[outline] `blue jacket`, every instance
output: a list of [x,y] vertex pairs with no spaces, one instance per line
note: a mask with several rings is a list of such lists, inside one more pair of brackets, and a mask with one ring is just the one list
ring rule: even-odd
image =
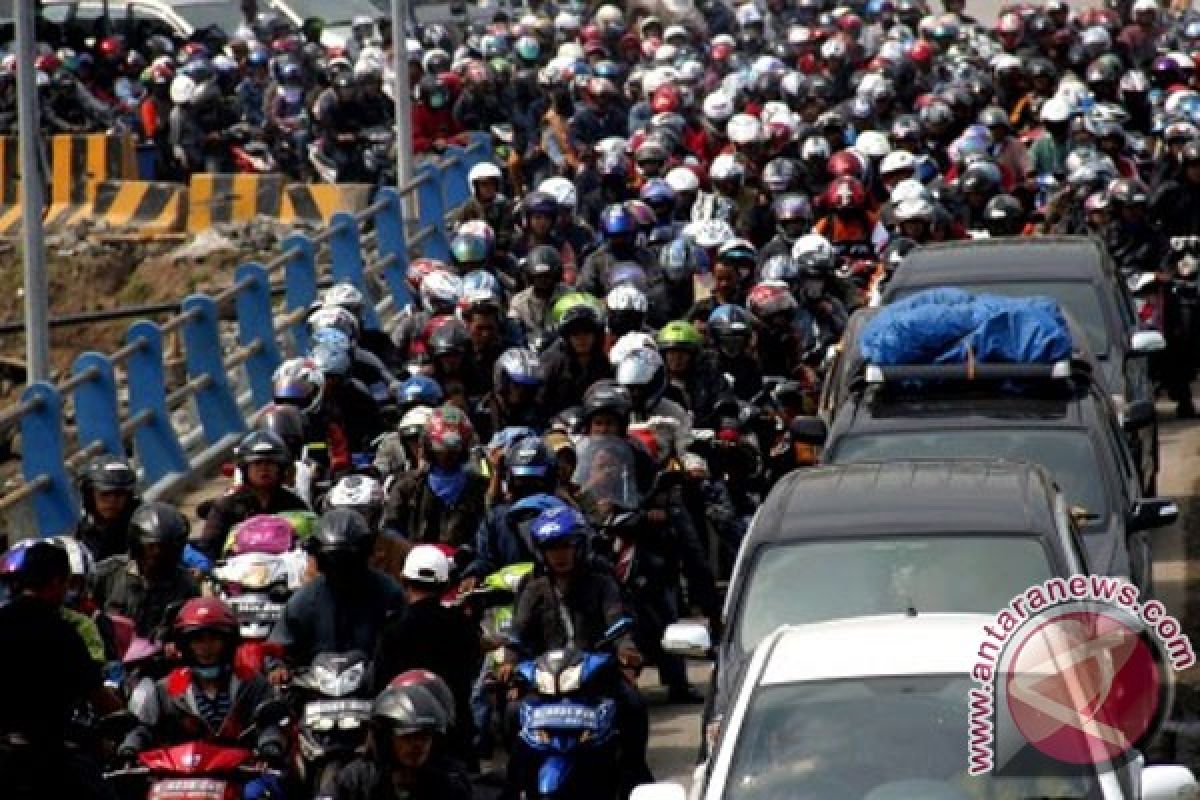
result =
[[466,570],[467,575],[481,578],[512,564],[533,561],[535,556],[508,523],[507,516],[512,504],[502,503],[493,506],[487,513],[480,525],[475,538],[476,557]]

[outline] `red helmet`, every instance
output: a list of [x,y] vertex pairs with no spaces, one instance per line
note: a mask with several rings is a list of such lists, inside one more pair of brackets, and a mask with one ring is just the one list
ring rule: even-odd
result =
[[866,193],[861,181],[852,176],[844,175],[836,179],[828,185],[822,196],[824,207],[839,211],[852,210],[860,210],[866,206]]
[[425,429],[423,438],[426,449],[429,453],[457,451],[465,458],[475,433],[469,420],[461,410],[453,406],[445,405],[434,410]]
[[431,273],[438,270],[449,271],[449,267],[443,262],[436,259],[428,258],[419,258],[411,261],[407,274],[408,282],[414,291],[419,291],[424,278]]
[[602,42],[603,36],[598,26],[593,23],[589,23],[581,28],[580,33],[580,42],[585,45],[592,42]]
[[861,31],[862,27],[862,19],[853,13],[846,13],[839,17],[836,24],[838,29],[853,36],[857,37]]
[[795,298],[786,283],[773,281],[756,284],[749,292],[747,296],[747,307],[750,312],[761,319],[780,313],[794,311],[798,305]]
[[671,84],[664,84],[656,89],[653,94],[650,101],[651,109],[656,113],[670,113],[679,111],[681,104],[681,100],[679,91],[677,87]]
[[124,59],[125,53],[125,45],[122,37],[114,35],[105,37],[101,40],[98,46],[98,52],[101,57],[114,60]]
[[215,597],[198,597],[187,600],[176,617],[173,626],[174,633],[180,637],[186,637],[203,632],[210,632],[232,638],[237,637],[239,629],[235,615],[223,601]]
[[909,52],[909,56],[914,63],[924,66],[928,66],[932,61],[934,54],[933,46],[927,41],[922,39],[916,41]]
[[732,55],[734,48],[726,42],[722,42],[713,46],[710,55],[713,62],[720,63],[725,61]]
[[831,156],[827,166],[830,177],[837,178],[845,176],[852,177],[861,183],[865,179],[866,173],[865,166],[857,153],[849,150],[841,150]]
[[62,61],[54,53],[45,53],[35,58],[35,69],[51,75],[58,71],[62,66]]
[[451,71],[447,71],[438,75],[438,80],[448,91],[452,98],[456,98],[461,92],[462,88],[462,78],[458,75]]

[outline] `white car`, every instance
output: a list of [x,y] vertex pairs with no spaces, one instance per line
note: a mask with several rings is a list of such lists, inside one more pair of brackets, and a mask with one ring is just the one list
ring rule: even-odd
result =
[[[995,616],[975,614],[929,614],[862,617],[778,628],[758,646],[709,762],[698,766],[691,794],[695,800],[791,800],[795,798],[839,800],[967,800],[978,798],[1135,798],[1155,800],[1196,796],[1197,785],[1189,769],[1168,765],[1146,767],[1140,754],[1115,772],[1083,767],[1069,775],[1026,777],[968,776],[968,692],[976,686],[969,677],[986,626]],[[637,787],[631,800],[682,800],[687,794],[679,784],[660,783]]]

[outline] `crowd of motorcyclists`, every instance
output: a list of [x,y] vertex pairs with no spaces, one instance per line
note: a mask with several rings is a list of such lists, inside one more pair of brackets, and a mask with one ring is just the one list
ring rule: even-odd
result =
[[[564,685],[583,652],[609,656],[599,694],[611,701],[617,742],[606,788],[622,795],[646,780],[647,713],[637,675],[654,665],[671,704],[700,701],[681,661],[661,648],[664,626],[690,613],[720,625],[720,589],[752,512],[779,477],[816,459],[794,428],[813,413],[828,359],[854,309],[870,303],[911,248],[948,239],[1064,233],[1100,236],[1137,297],[1142,323],[1160,328],[1169,344],[1152,368],[1182,417],[1192,416],[1197,261],[1200,235],[1200,17],[1139,0],[1074,11],[1062,0],[1012,6],[985,24],[954,0],[935,10],[916,0],[631,3],[627,6],[533,3],[456,39],[438,24],[408,32],[414,150],[436,154],[471,130],[490,133],[496,157],[469,170],[470,200],[454,213],[450,260],[414,259],[407,274],[414,303],[386,333],[369,325],[372,288],[335,283],[308,318],[312,347],[276,370],[273,400],[237,448],[230,489],[198,511],[196,525],[172,505],[141,500],[135,468],[117,455],[93,458],[78,479],[84,515],[74,535],[14,547],[0,562],[7,602],[0,613],[0,780],[31,797],[145,796],[147,751],[198,740],[251,749],[245,797],[469,798],[483,764],[507,750],[506,797],[536,794],[540,717],[524,698],[575,694]],[[226,40],[210,30],[189,43],[104,37],[87,49],[46,48],[37,59],[47,125],[64,131],[123,122],[157,144],[166,175],[229,167],[228,130],[240,123],[303,154],[310,140],[336,180],[364,179],[363,132],[392,126],[390,28],[364,20],[344,49],[322,47],[319,25],[297,30],[267,12]],[[343,706],[294,707],[297,686],[368,700],[361,721]],[[365,735],[328,771],[331,730],[355,731]],[[599,732],[607,705],[571,701]],[[0,106],[12,100],[12,56],[0,67]]]

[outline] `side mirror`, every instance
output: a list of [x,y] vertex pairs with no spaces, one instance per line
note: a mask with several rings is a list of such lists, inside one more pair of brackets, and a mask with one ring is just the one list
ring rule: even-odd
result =
[[1177,521],[1179,514],[1177,502],[1167,499],[1151,498],[1136,501],[1128,515],[1128,529],[1130,533],[1169,526]]
[[602,644],[611,644],[631,631],[633,627],[633,621],[631,617],[626,616],[620,618],[615,622],[605,631],[603,639],[601,640]]
[[643,784],[634,788],[630,795],[629,800],[686,800],[687,796],[686,789],[681,785],[676,783],[660,782],[662,783]]
[[1162,351],[1166,349],[1166,342],[1162,333],[1154,330],[1138,330],[1131,335],[1131,354],[1140,356]]
[[1125,431],[1131,433],[1141,430],[1153,424],[1156,418],[1156,410],[1153,402],[1146,400],[1140,400],[1129,404],[1120,413],[1122,426]]
[[713,658],[713,646],[710,633],[707,625],[698,622],[684,621],[668,625],[663,635],[662,646],[665,652],[681,657],[704,660]]
[[1146,767],[1141,774],[1141,800],[1171,800],[1177,798],[1194,796],[1200,788],[1191,771],[1186,767],[1178,765],[1156,765]]
[[828,435],[828,429],[824,420],[818,417],[795,417],[789,425],[789,432],[795,442],[809,445],[818,448],[824,448]]

